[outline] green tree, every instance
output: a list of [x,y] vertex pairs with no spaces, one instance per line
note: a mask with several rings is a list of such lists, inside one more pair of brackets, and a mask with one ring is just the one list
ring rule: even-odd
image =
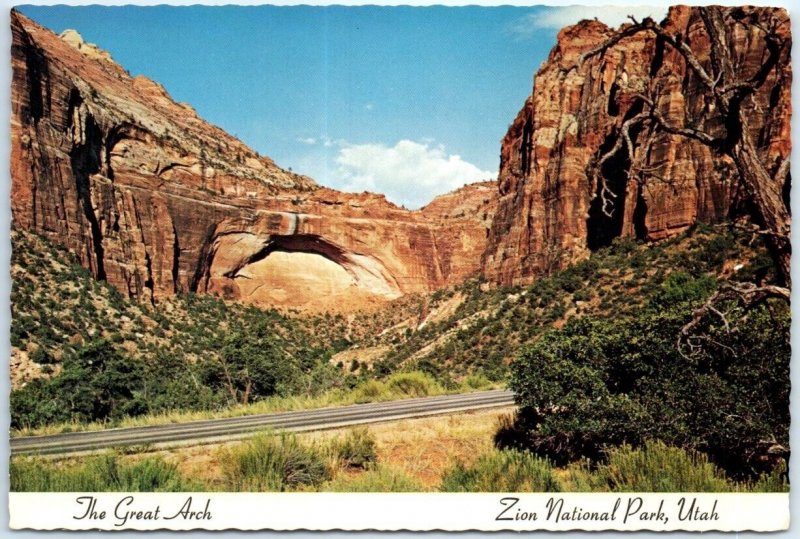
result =
[[138,397],[138,391],[142,386],[142,366],[139,360],[124,355],[105,339],[98,338],[90,341],[74,352],[65,355],[60,375],[49,379],[38,379],[13,392],[11,398],[12,426],[34,426],[50,422],[74,420],[79,421],[102,420],[143,413],[146,408]]
[[[710,316],[701,320],[685,348],[678,347],[678,337],[692,316],[692,309],[713,291],[704,278],[694,280],[676,276],[654,293],[649,305],[631,319],[615,321],[587,317],[570,320],[562,330],[551,331],[522,353],[512,367],[511,387],[516,393],[520,411],[514,428],[498,433],[499,444],[524,446],[561,463],[583,457],[600,458],[606,446],[626,444],[637,446],[652,439],[687,449],[702,451],[730,472],[746,475],[766,471],[788,452],[789,398],[789,311],[785,303],[764,304],[748,310],[746,317],[735,304],[725,306],[739,325],[731,327]],[[682,294],[676,290],[677,282],[681,283]]]

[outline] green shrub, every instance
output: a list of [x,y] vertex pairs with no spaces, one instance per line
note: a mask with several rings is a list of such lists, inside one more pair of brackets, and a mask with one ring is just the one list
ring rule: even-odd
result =
[[149,457],[133,463],[123,462],[115,455],[90,456],[78,464],[62,464],[49,460],[25,457],[12,459],[10,465],[10,490],[17,492],[169,492],[194,491],[202,488],[198,483],[184,478],[174,465],[166,463],[161,457]]
[[390,390],[405,397],[424,397],[441,391],[441,389],[432,377],[424,373],[418,371],[394,373],[387,379],[386,384]]
[[590,289],[580,289],[576,291],[573,295],[573,300],[577,302],[578,301],[588,301],[592,299],[593,295]]
[[[627,445],[609,450],[607,460],[592,471],[586,474],[587,467],[580,466],[584,478],[589,477],[582,486],[591,485],[590,490],[606,490],[623,492],[788,492],[785,465],[777,466],[771,473],[762,475],[754,482],[737,483],[728,478],[723,470],[711,463],[705,454],[668,446],[662,442],[652,441],[639,448],[633,448]],[[571,476],[573,480],[582,474],[575,472],[577,467],[571,467]]]
[[634,492],[727,492],[735,490],[735,485],[727,480],[724,472],[708,461],[707,457],[703,454],[666,446],[663,442],[649,442],[644,447],[636,449],[626,445],[610,450],[608,457],[608,462],[598,467],[596,474],[598,482],[607,484],[611,491]]
[[74,353],[65,354],[62,371],[57,377],[46,379],[36,379],[22,388],[11,392],[12,427],[36,426],[51,422],[104,420],[144,413],[143,402],[137,398],[137,391],[142,385],[143,373],[141,361],[120,352],[107,340],[95,339],[83,345]]
[[486,389],[492,386],[492,382],[486,375],[482,373],[468,375],[463,381],[462,385],[466,388],[473,390]]
[[331,481],[323,485],[320,490],[334,492],[424,492],[424,486],[414,477],[396,468],[379,465],[375,468],[352,476],[341,474]]
[[786,464],[782,463],[777,466],[769,473],[760,475],[758,479],[753,483],[747,486],[747,490],[751,492],[789,492],[788,471]]
[[236,447],[223,452],[220,459],[226,490],[237,491],[286,491],[318,486],[330,478],[330,472],[322,452],[318,447],[302,445],[294,435],[273,436],[265,434],[261,434]]
[[697,257],[703,271],[713,271],[719,269],[733,250],[735,246],[735,239],[730,235],[716,235],[703,241],[701,247],[696,251]]
[[30,356],[31,361],[41,365],[48,365],[52,364],[56,362],[55,358],[52,355],[45,347],[39,346]]
[[511,450],[500,450],[481,455],[473,465],[468,467],[459,462],[455,463],[443,476],[440,490],[447,492],[558,492],[560,487],[548,462],[528,452]]
[[741,281],[760,282],[773,270],[774,264],[773,260],[767,252],[759,252],[755,257],[737,272],[735,278]]
[[583,280],[574,268],[571,267],[561,272],[559,275],[553,277],[554,285],[558,287],[562,290],[568,293],[572,293],[583,287]]
[[684,274],[671,277],[635,317],[618,321],[588,317],[570,320],[563,328],[545,334],[513,363],[510,387],[514,390],[521,411],[513,432],[498,433],[499,443],[530,449],[561,464],[587,457],[598,461],[606,445],[641,445],[647,440],[661,440],[670,445],[703,452],[736,479],[753,479],[752,474],[767,473],[778,458],[760,441],[776,440],[775,446],[788,447],[789,404],[789,310],[785,302],[758,306],[745,313],[734,304],[721,307],[736,324],[736,331],[729,331],[713,316],[706,317],[693,329],[693,348],[678,349],[678,336],[692,317],[692,310],[708,295],[711,285],[707,278],[692,279]]
[[357,468],[366,469],[374,466],[377,461],[376,441],[371,432],[366,428],[353,428],[348,432],[343,439],[337,439],[332,442],[332,450],[336,458],[342,466],[349,468]]
[[638,246],[634,238],[620,236],[613,239],[612,243],[609,249],[612,254],[625,256],[636,251]]
[[684,272],[678,271],[670,274],[662,285],[653,292],[650,302],[652,306],[661,309],[667,308],[687,303],[695,304],[702,300],[706,299],[713,291],[716,287],[716,281],[713,277],[705,276],[695,278]]
[[354,398],[356,403],[360,403],[373,402],[386,396],[389,391],[385,383],[376,380],[370,379],[357,386],[354,392]]

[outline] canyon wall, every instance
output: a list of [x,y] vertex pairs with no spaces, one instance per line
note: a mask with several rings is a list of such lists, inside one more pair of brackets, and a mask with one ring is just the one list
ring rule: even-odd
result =
[[[656,95],[655,107],[671,126],[700,128],[715,134],[725,128],[682,55],[652,32],[638,33],[618,42],[601,55],[585,57],[586,53],[606,42],[616,31],[597,21],[584,21],[560,31],[556,45],[535,77],[533,90],[502,142],[498,185],[499,203],[481,265],[487,278],[499,284],[523,284],[583,257],[621,236],[656,241],[679,233],[697,221],[715,223],[747,210],[734,164],[724,153],[684,136],[662,132],[630,132],[634,147],[641,149],[648,138],[653,141],[646,156],[643,181],[628,176],[631,160],[625,145],[603,164],[603,174],[611,191],[605,213],[591,169],[620,136],[624,122],[643,111],[643,96]],[[764,8],[732,8],[724,9],[728,42],[742,82],[755,78],[771,56],[763,29],[769,17],[782,21],[775,29],[783,44],[776,68],[771,70],[746,105],[752,137],[757,141],[760,158],[774,171],[790,153],[791,81],[789,20],[784,10]],[[705,27],[697,9],[681,6],[672,8],[662,27],[692,48],[702,65],[708,66],[711,47]],[[783,191],[788,194],[789,180]]]
[[75,253],[80,263],[127,295],[155,303],[161,298],[180,292],[210,293],[267,306],[313,309],[351,309],[412,292],[427,292],[477,274],[494,208],[496,190],[479,183],[434,201],[423,211],[412,212],[396,207],[380,195],[342,193],[318,186],[312,179],[285,171],[222,130],[202,120],[189,105],[174,102],[162,86],[142,76],[132,77],[107,54],[69,30],[60,37],[12,10],[12,49],[11,186],[12,226],[35,232]]
[[[610,191],[603,209],[592,167],[615,146],[626,122],[644,111],[643,95],[656,96],[655,110],[672,125],[720,133],[726,129],[682,55],[651,32],[637,33],[611,46],[601,55],[585,56],[618,32],[598,21],[585,21],[560,31],[556,45],[535,77],[533,91],[502,140],[498,181],[474,184],[440,197],[418,212],[398,208],[380,195],[343,193],[321,187],[309,178],[286,171],[220,129],[202,120],[189,105],[174,102],[162,86],[144,77],[132,77],[106,53],[69,30],[60,37],[12,11],[12,53],[11,198],[13,226],[33,231],[69,248],[84,266],[128,295],[152,302],[180,292],[209,293],[271,307],[350,310],[409,293],[428,292],[483,273],[494,284],[523,284],[584,257],[621,236],[655,241],[675,235],[698,221],[713,223],[750,211],[731,159],[718,149],[664,130],[630,130],[632,146],[645,153],[643,177],[630,176],[631,158],[624,144],[600,167]],[[773,169],[790,154],[791,81],[789,21],[784,11],[765,8],[726,8],[727,38],[743,81],[758,76],[771,54],[762,29],[768,15],[782,22],[775,29],[786,45],[752,97],[744,102],[760,158]],[[674,7],[663,24],[666,31],[692,47],[702,64],[709,63],[709,37],[696,8]]]

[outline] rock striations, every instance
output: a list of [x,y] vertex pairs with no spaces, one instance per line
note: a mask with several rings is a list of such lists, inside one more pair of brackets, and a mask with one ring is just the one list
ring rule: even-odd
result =
[[[597,21],[585,21],[560,31],[556,45],[534,79],[534,88],[502,142],[498,186],[500,199],[481,267],[489,280],[505,285],[527,283],[537,275],[559,268],[622,236],[656,241],[676,234],[697,221],[716,223],[737,213],[744,202],[733,161],[704,145],[681,135],[631,131],[632,145],[641,151],[646,137],[653,141],[646,156],[644,181],[637,181],[626,173],[631,163],[624,146],[603,164],[603,175],[615,197],[607,196],[611,207],[602,212],[598,186],[591,173],[592,165],[613,148],[625,122],[643,111],[643,94],[657,96],[656,108],[671,125],[688,128],[705,115],[704,130],[719,130],[711,102],[699,91],[700,83],[681,55],[652,33],[638,33],[618,42],[602,55],[585,57],[586,53],[606,42],[616,31]],[[789,21],[785,11],[766,8],[730,8],[726,12],[728,38],[742,80],[753,78],[770,56],[762,28],[768,16],[778,14],[782,23],[776,30],[788,44],[778,56],[778,67],[770,72],[747,105],[751,131],[761,157],[772,166],[790,154],[791,83]],[[692,47],[702,64],[708,65],[711,47],[706,29],[697,9],[682,6],[672,8],[662,26]]]
[[[211,293],[264,305],[309,309],[351,309],[407,293],[431,291],[481,273],[495,284],[521,284],[585,256],[621,236],[655,241],[676,234],[697,221],[718,222],[747,209],[733,162],[723,152],[667,130],[629,129],[631,143],[611,152],[629,120],[642,114],[646,98],[670,126],[705,129],[725,130],[695,75],[679,52],[651,32],[636,33],[596,55],[586,55],[617,32],[596,21],[585,21],[560,31],[556,45],[534,79],[534,89],[503,139],[498,182],[474,184],[438,198],[418,212],[404,211],[375,194],[347,194],[321,187],[308,178],[283,170],[230,135],[200,119],[190,106],[174,102],[160,85],[143,77],[132,77],[106,53],[69,30],[60,37],[12,11],[12,226],[29,229],[69,248],[98,279],[105,279],[128,295],[153,302],[179,292]],[[789,47],[772,57],[760,27],[767,15],[782,14],[777,32],[790,42],[786,13],[766,8],[726,8],[727,40],[740,73],[746,78],[758,78],[764,64],[776,60],[780,68],[767,71],[747,106],[750,133],[762,160],[772,167],[790,154],[791,78]],[[673,36],[692,47],[701,63],[708,63],[711,43],[697,8],[674,7],[662,25]],[[646,174],[630,175],[632,146]],[[598,167],[611,194],[602,197],[596,173]]]
[[162,86],[144,77],[132,77],[109,56],[71,30],[58,36],[12,11],[12,150],[11,161],[13,226],[33,231],[69,248],[97,278],[104,279],[128,295],[152,302],[179,292],[213,293],[262,305],[316,309],[362,306],[410,292],[425,292],[460,281],[478,272],[496,197],[495,191],[480,183],[434,201],[425,211],[408,212],[373,194],[347,194],[320,187],[309,178],[286,171],[220,129],[200,119],[190,106],[174,102]]

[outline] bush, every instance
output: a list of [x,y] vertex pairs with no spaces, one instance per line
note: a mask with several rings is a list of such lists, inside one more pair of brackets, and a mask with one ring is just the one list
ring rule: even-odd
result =
[[375,438],[367,428],[356,428],[351,430],[345,435],[344,439],[337,439],[332,442],[332,450],[336,458],[342,466],[349,468],[357,468],[366,469],[372,467],[377,461],[377,455]]
[[492,386],[492,382],[487,376],[482,373],[472,374],[466,377],[462,382],[462,386],[471,390],[477,390],[490,388]]
[[435,380],[430,376],[424,373],[417,371],[392,374],[385,382],[389,389],[405,397],[424,397],[441,391],[441,389]]
[[592,299],[593,295],[590,289],[581,289],[576,291],[573,295],[573,301],[588,301]]
[[788,492],[788,485],[785,478],[785,467],[779,466],[771,473],[760,476],[754,483],[737,483],[728,478],[723,470],[711,463],[705,454],[668,446],[662,442],[652,441],[639,449],[626,445],[609,450],[607,461],[592,472],[591,482],[594,486],[594,490],[603,489],[620,492]]
[[380,399],[386,395],[389,391],[385,383],[375,380],[369,379],[355,388],[354,393],[354,398],[356,403],[360,403],[373,402]]
[[636,450],[627,445],[611,450],[608,456],[608,462],[598,467],[596,474],[597,480],[602,484],[606,484],[612,491],[635,492],[728,492],[735,490],[735,485],[727,480],[724,472],[708,461],[707,457],[701,453],[685,451],[675,447],[668,447],[662,442],[651,442]]
[[398,469],[379,465],[375,468],[359,474],[355,476],[339,475],[332,481],[322,486],[320,490],[334,492],[420,492],[424,490],[423,485],[414,477]]
[[[678,336],[692,315],[692,309],[711,291],[707,278],[692,279],[685,275],[672,276],[653,296],[653,300],[632,319],[616,321],[588,317],[570,320],[562,330],[551,331],[522,353],[512,366],[511,388],[516,392],[520,413],[513,429],[498,433],[498,443],[530,449],[561,464],[585,457],[600,460],[606,445],[641,445],[647,440],[658,440],[684,449],[704,452],[736,479],[751,478],[771,470],[788,451],[789,399],[789,308],[782,303],[758,306],[745,314],[735,304],[723,307],[738,326],[730,332],[713,317],[707,317],[694,329],[694,349],[678,350]],[[764,444],[761,440],[775,440],[775,444]]]
[[64,465],[51,460],[24,457],[12,459],[10,465],[10,490],[17,492],[189,492],[202,489],[197,483],[184,478],[174,465],[166,463],[161,457],[149,457],[134,463],[121,462],[117,455],[89,456],[81,463]]
[[597,465],[585,460],[572,464],[559,475],[563,490],[573,492],[597,492],[604,491],[627,492],[789,492],[785,466],[779,466],[769,474],[764,474],[753,482],[738,483],[727,477],[723,470],[712,464],[704,454],[668,446],[660,442],[649,442],[639,449],[627,445],[609,449],[606,461]]
[[458,462],[443,475],[440,490],[446,492],[556,492],[560,490],[559,484],[553,474],[553,469],[548,462],[528,452],[511,450],[500,450],[482,455],[472,466],[468,467]]
[[127,356],[115,349],[108,340],[96,339],[87,343],[75,352],[65,355],[62,371],[58,376],[50,379],[38,379],[11,393],[12,427],[17,428],[56,422],[116,419],[129,415],[137,415],[146,411],[143,401],[138,399],[137,390],[142,386],[143,372],[141,361]]
[[221,454],[221,464],[226,490],[235,491],[285,491],[318,486],[330,478],[330,472],[322,452],[315,446],[306,446],[300,443],[295,436],[289,435],[274,436],[262,434]]
[[560,273],[559,275],[552,277],[554,284],[562,290],[568,293],[573,293],[580,289],[583,285],[583,280],[574,268],[568,268]]
[[781,463],[775,467],[772,471],[766,474],[761,474],[755,482],[746,486],[746,491],[755,492],[789,492],[788,473],[788,469],[786,463]]
[[716,286],[716,281],[713,277],[705,276],[694,278],[682,271],[677,271],[669,275],[664,283],[658,288],[653,293],[650,300],[652,306],[661,309],[668,308],[684,304],[695,304],[711,295]]
[[49,365],[57,362],[49,351],[43,346],[39,346],[30,356],[31,361],[41,365]]

